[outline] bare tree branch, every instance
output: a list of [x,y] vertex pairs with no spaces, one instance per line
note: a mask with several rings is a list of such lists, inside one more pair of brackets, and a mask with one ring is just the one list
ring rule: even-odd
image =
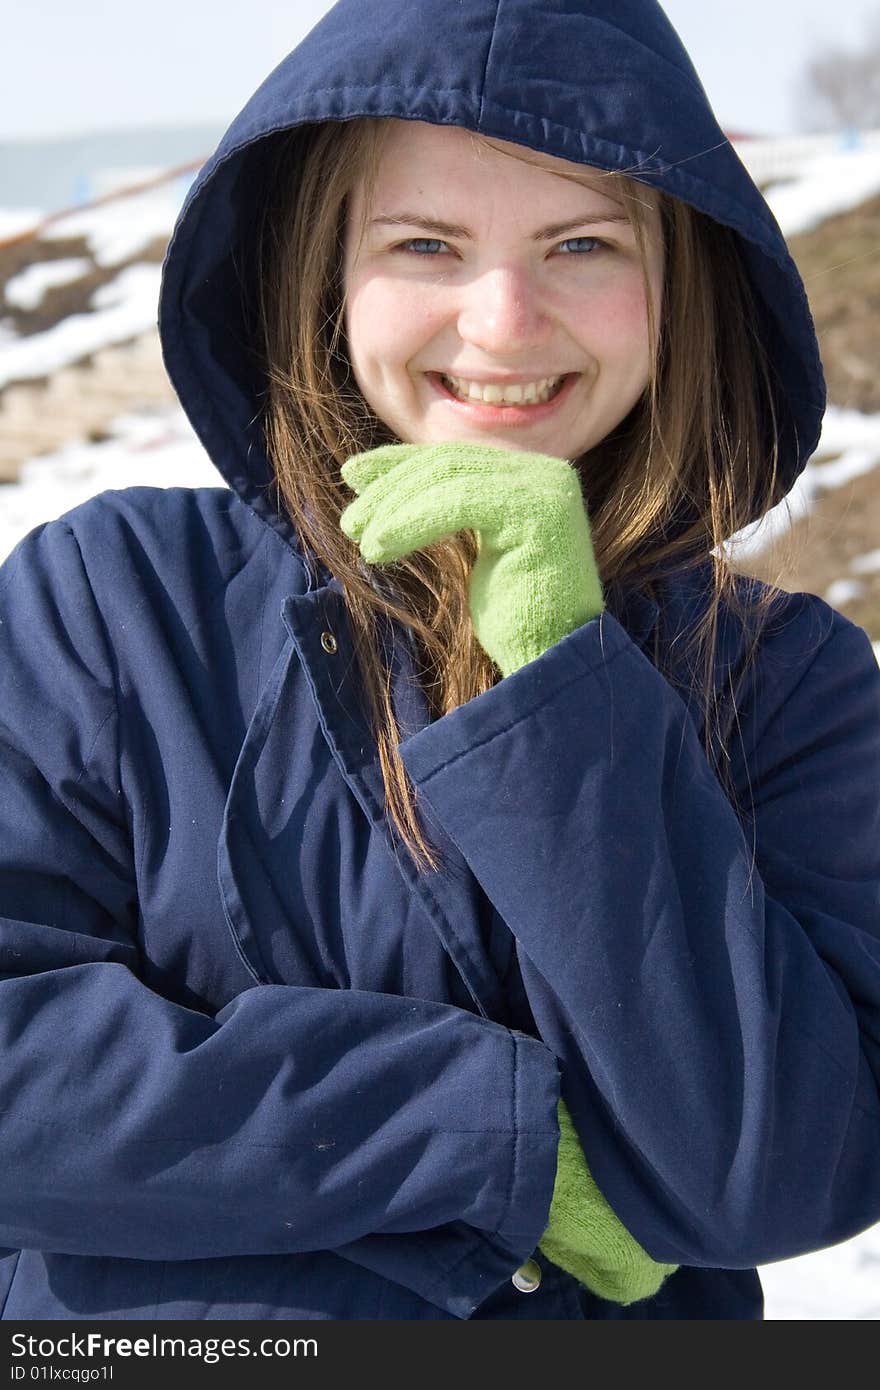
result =
[[795,100],[800,128],[810,132],[824,132],[843,129],[872,129],[880,127],[880,10],[865,23],[865,40],[854,49],[832,46],[815,55],[806,65],[795,94]]

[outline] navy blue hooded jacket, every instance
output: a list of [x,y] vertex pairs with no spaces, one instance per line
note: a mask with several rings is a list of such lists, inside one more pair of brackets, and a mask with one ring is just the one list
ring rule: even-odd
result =
[[[241,247],[272,133],[305,121],[372,113],[456,124],[601,168],[631,171],[737,230],[775,375],[784,475],[790,485],[815,445],[825,396],[805,293],[774,220],[716,123],[687,56],[653,0],[342,0],[255,94],[199,177],[184,208],[166,260],[160,322],[169,373],[227,487],[109,492],[29,535],[0,571],[0,1244],[4,1318],[760,1318],[757,1265],[841,1241],[880,1219],[880,677],[867,636],[815,596],[785,598],[743,683],[736,719],[723,701],[746,656],[736,623],[722,622],[716,678],[737,812],[704,755],[680,639],[706,599],[699,577],[667,576],[654,597],[610,585],[607,611],[454,713],[430,719],[402,633],[394,632],[394,687],[404,758],[443,867],[419,877],[388,831],[379,767],[338,580],[309,566],[290,522],[273,509],[240,294]],[[682,1266],[654,1299],[623,1309],[595,1298],[544,1259],[539,1290],[520,1294],[510,1279],[544,1232],[553,1185],[561,1085],[601,1190],[652,1257]]]

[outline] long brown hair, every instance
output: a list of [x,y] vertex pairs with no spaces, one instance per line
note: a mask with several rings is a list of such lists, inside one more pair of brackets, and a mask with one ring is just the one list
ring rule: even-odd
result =
[[[257,305],[266,393],[264,428],[280,509],[288,511],[303,544],[340,581],[375,732],[390,822],[420,868],[438,868],[441,859],[420,825],[415,794],[397,749],[400,738],[377,624],[390,619],[411,631],[420,680],[433,718],[491,689],[501,674],[474,638],[468,607],[468,580],[477,553],[474,533],[462,531],[380,571],[371,571],[339,526],[340,514],[352,497],[339,471],[348,456],[396,439],[365,403],[353,379],[344,341],[342,257],[346,210],[359,179],[372,189],[389,121],[363,118],[309,126],[274,137],[267,198],[258,230]],[[625,580],[650,591],[661,572],[711,563],[713,581],[704,612],[685,639],[692,653],[706,753],[724,783],[728,729],[719,727],[713,678],[720,608],[726,602],[748,628],[752,653],[778,592],[775,586],[741,586],[727,557],[724,542],[781,499],[770,371],[757,331],[755,306],[732,232],[676,199],[651,191],[659,212],[665,253],[663,305],[656,334],[647,269],[648,217],[643,185],[611,173],[612,191],[625,202],[643,262],[654,360],[649,386],[622,425],[574,465],[578,469],[602,583]],[[736,691],[731,688],[726,708],[736,710]],[[663,662],[658,641],[653,660]]]

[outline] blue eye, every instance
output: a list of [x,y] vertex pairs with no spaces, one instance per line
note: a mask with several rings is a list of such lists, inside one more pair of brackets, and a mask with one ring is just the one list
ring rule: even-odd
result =
[[[569,238],[560,244],[557,249],[564,250],[565,247],[576,246],[578,250],[583,251],[584,249],[583,245],[577,245],[586,243],[586,251],[590,252],[601,247],[603,243],[595,238],[585,236]],[[573,253],[564,251],[564,254],[573,254]]]
[[412,251],[414,254],[430,256],[437,253],[427,248],[446,248],[447,244],[443,241],[438,239],[420,238],[415,238],[402,243],[399,249],[406,251]]

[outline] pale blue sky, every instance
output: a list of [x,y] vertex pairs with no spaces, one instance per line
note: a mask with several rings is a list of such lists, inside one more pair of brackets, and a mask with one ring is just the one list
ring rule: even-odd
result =
[[[4,16],[4,59],[0,101],[0,140],[29,135],[56,135],[147,124],[228,123],[266,74],[330,6],[326,0],[119,0],[11,0]],[[855,44],[868,16],[880,14],[879,0],[737,0],[666,0],[665,8],[690,51],[721,122],[728,129],[781,134],[795,129],[794,82],[808,56],[827,43]]]

